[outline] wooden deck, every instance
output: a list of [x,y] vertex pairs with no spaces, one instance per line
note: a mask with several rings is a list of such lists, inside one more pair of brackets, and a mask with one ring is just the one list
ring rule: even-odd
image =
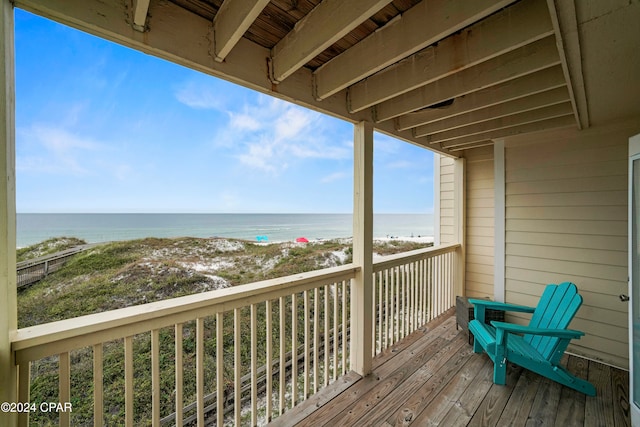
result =
[[509,365],[506,387],[492,384],[492,364],[486,355],[474,354],[465,333],[456,329],[455,318],[450,312],[404,340],[392,349],[375,359],[373,373],[363,379],[353,372],[340,379],[299,406],[273,421],[270,426],[401,426],[408,425],[423,426],[432,425],[455,426],[522,426],[545,425],[572,426],[630,426],[628,392],[628,372],[572,356],[565,359],[570,371],[591,381],[597,388],[597,397],[588,397],[514,365]]

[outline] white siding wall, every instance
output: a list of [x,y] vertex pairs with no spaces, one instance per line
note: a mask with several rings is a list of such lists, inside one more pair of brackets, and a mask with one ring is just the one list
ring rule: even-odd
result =
[[[618,295],[627,293],[627,144],[629,136],[639,131],[636,124],[582,131],[555,131],[507,140],[505,153],[506,183],[506,301],[526,305],[535,305],[546,284],[567,281],[575,282],[584,298],[584,303],[570,327],[586,332],[586,336],[570,347],[570,351],[622,367],[628,367],[627,303],[621,302]],[[525,322],[525,317],[513,320]]]
[[465,152],[466,166],[466,250],[465,295],[469,297],[494,299],[494,187],[493,146],[488,146]]

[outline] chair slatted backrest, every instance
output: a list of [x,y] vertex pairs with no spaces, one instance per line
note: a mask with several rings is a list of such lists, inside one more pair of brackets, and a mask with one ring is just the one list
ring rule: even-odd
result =
[[[567,329],[569,325],[582,303],[582,297],[578,294],[577,287],[572,283],[566,282],[559,285],[552,284],[547,286],[532,316],[529,326],[537,328],[562,329]],[[568,343],[567,341],[562,348],[557,348],[561,341],[559,338],[535,335],[525,335],[523,339],[534,348],[547,360],[551,360],[557,363],[564,352]]]

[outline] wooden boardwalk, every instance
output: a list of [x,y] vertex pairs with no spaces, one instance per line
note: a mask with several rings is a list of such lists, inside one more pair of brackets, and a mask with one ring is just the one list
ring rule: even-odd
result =
[[85,244],[68,249],[36,258],[20,262],[16,264],[17,282],[18,289],[41,280],[49,274],[61,268],[70,258],[79,253],[97,245],[98,244]]
[[401,342],[393,348],[375,359],[373,373],[363,378],[352,372],[272,422],[273,426],[416,426],[440,425],[445,426],[532,426],[536,425],[581,426],[630,426],[628,372],[572,356],[564,356],[569,370],[582,377],[587,378],[597,387],[597,397],[589,397],[513,365],[509,365],[506,387],[492,384],[492,364],[486,355],[474,354],[465,333],[456,329],[454,313],[450,312]]

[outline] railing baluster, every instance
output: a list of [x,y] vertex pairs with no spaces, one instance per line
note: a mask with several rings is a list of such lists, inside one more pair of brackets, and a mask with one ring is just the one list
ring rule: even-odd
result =
[[405,297],[406,299],[406,272],[403,267],[401,270],[401,281],[399,295],[400,293],[400,310],[401,314],[400,323],[400,333],[401,337],[405,337],[407,328],[406,327],[406,315],[407,311],[406,302]]
[[[70,356],[68,352],[64,352],[59,355],[59,403],[65,403],[70,402]],[[70,425],[70,413],[66,411],[59,412],[59,424],[61,427]]]
[[[18,398],[19,402],[30,402],[30,380],[31,362],[23,362],[18,367],[18,388],[19,386]],[[18,427],[27,427],[29,423],[29,412],[23,412],[18,414]]]
[[293,293],[292,296],[291,315],[292,329],[292,344],[291,348],[292,358],[292,369],[291,392],[291,408],[295,407],[297,402],[297,381],[298,373],[297,340],[297,329],[298,325],[297,312],[297,294]]
[[197,413],[197,426],[204,426],[204,318],[196,318],[196,391]]
[[398,267],[394,267],[391,271],[390,278],[390,291],[391,295],[390,302],[391,303],[390,310],[390,316],[391,320],[390,327],[390,341],[389,345],[391,346],[395,344],[396,338],[395,334],[396,328],[396,303],[397,299],[396,290],[396,276],[398,271]]
[[226,399],[226,395],[224,385],[224,313],[220,311],[216,313],[216,414],[217,426],[222,426],[224,421],[224,404]]
[[428,298],[429,292],[427,276],[428,266],[428,259],[422,259],[416,263],[416,270],[415,279],[418,285],[421,290],[421,297],[419,301],[420,311],[422,320],[422,324],[428,322]]
[[314,290],[314,306],[313,337],[314,335],[313,348],[313,391],[314,395],[318,390],[319,370],[319,350],[320,346],[319,333],[319,288],[316,287]]
[[383,313],[383,272],[378,272],[378,310],[377,308],[378,316],[378,322],[377,326],[378,332],[378,352],[381,352],[383,348],[383,318],[384,320]]
[[403,275],[403,327],[405,336],[411,333],[410,319],[411,313],[412,308],[410,302],[411,279],[411,275],[405,271]]
[[389,272],[388,268],[385,272],[385,281],[384,285],[385,291],[385,306],[384,304],[385,312],[384,337],[383,348],[387,348],[389,341],[389,293],[390,295],[389,286]]
[[335,382],[338,376],[338,366],[339,344],[338,340],[339,336],[338,323],[339,318],[338,313],[338,283],[334,282],[332,285],[333,289],[333,301],[334,305],[333,314],[333,354],[333,367],[332,378]]
[[176,426],[182,426],[183,422],[183,408],[184,404],[183,397],[183,324],[179,323],[175,325],[175,412],[175,418]]
[[272,416],[272,396],[273,358],[272,339],[273,341],[272,303],[271,299],[265,302],[266,318],[266,390],[265,394],[266,400],[266,421],[270,423]]
[[234,311],[234,421],[236,426],[241,425],[241,369],[241,323],[240,308],[235,308]]
[[132,427],[134,418],[133,407],[134,400],[133,380],[134,376],[133,365],[133,336],[128,336],[124,338],[124,347],[125,359],[124,363],[125,375],[125,425],[128,427]]
[[280,346],[279,369],[279,415],[284,414],[285,404],[285,341],[285,297],[279,297],[279,328]]
[[342,375],[347,374],[347,281],[343,279],[342,284]]
[[410,333],[418,329],[416,325],[418,322],[415,321],[418,316],[419,318],[420,308],[420,300],[421,290],[418,272],[419,266],[419,262],[417,262],[412,265],[407,273],[407,280],[409,283],[409,287],[412,291],[412,307],[410,311],[409,317],[411,321]]
[[309,379],[310,375],[309,371],[310,347],[310,332],[309,309],[309,291],[305,290],[304,293],[304,338],[303,336],[304,344],[304,385],[303,400],[307,399],[309,395]]
[[250,309],[251,355],[251,426],[257,426],[257,315],[256,310],[257,312],[256,304],[251,304]]
[[401,335],[405,337],[410,333],[417,329],[418,322],[416,318],[418,311],[416,305],[416,286],[414,278],[415,270],[416,270],[415,265],[417,265],[413,262],[407,265],[405,275],[405,279],[407,282],[407,288],[409,291],[409,305],[408,312],[406,315],[409,326],[406,333]]
[[372,276],[372,318],[373,316],[372,323],[372,357],[375,357],[378,353],[378,347],[376,338],[377,334],[378,314],[376,293],[377,285],[377,273],[373,271]]
[[94,427],[102,427],[103,425],[104,412],[103,407],[103,343],[93,345],[93,388],[94,410]]
[[327,386],[329,383],[329,366],[330,344],[330,333],[329,326],[330,322],[329,303],[330,294],[329,289],[329,285],[325,285],[324,288],[324,381],[323,386]]
[[159,355],[159,330],[154,328],[151,332],[151,368],[152,390],[152,424],[154,427],[160,425],[160,378]]

